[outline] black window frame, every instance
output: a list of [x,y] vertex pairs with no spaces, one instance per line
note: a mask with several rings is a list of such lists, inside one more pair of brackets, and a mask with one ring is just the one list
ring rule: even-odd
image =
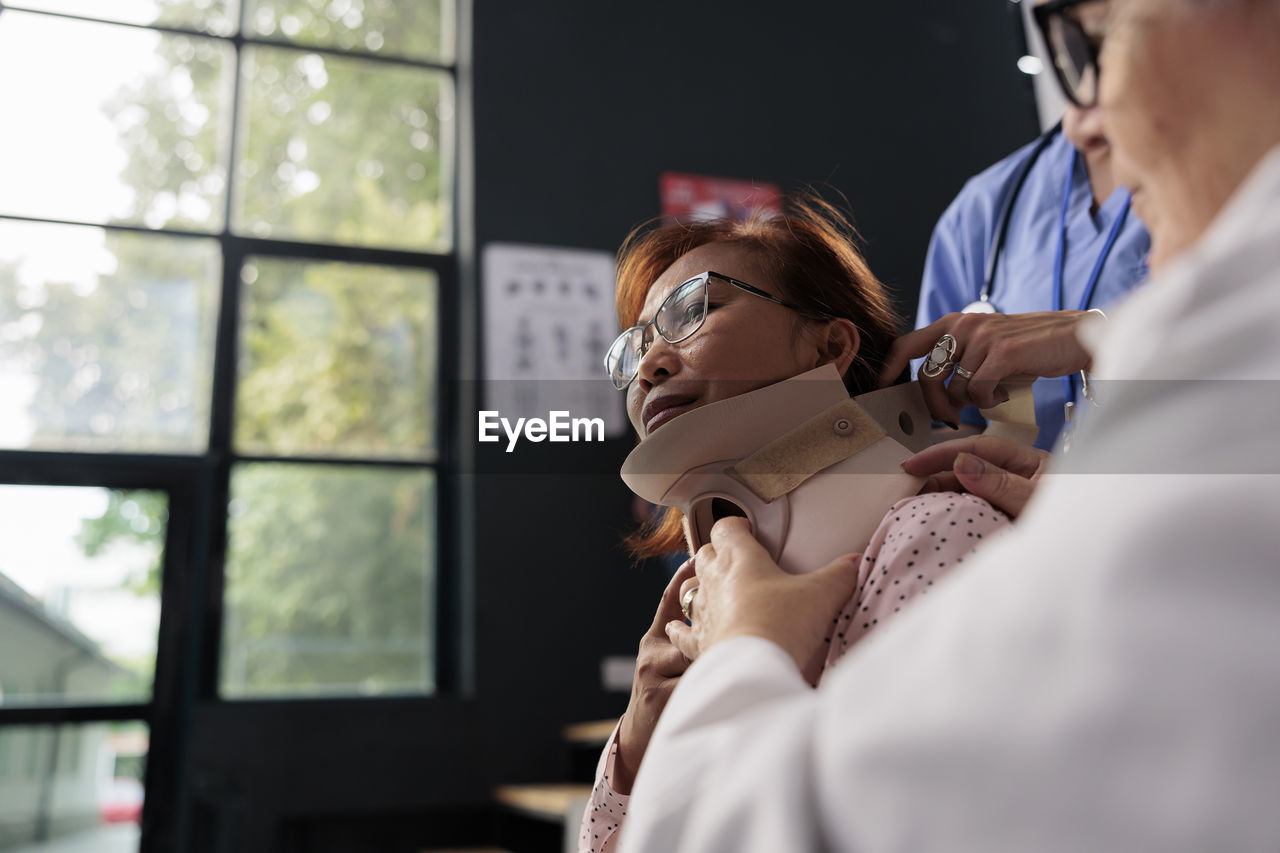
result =
[[[464,426],[459,414],[472,392],[457,380],[474,361],[467,355],[474,347],[474,312],[461,297],[463,285],[474,273],[470,209],[469,80],[464,56],[467,1],[455,2],[452,62],[427,61],[244,35],[247,3],[241,0],[237,32],[227,36],[189,27],[139,24],[0,3],[0,16],[9,11],[222,41],[233,45],[235,62],[230,121],[227,183],[222,228],[214,232],[0,214],[0,221],[86,226],[112,231],[218,241],[223,266],[213,365],[212,403],[207,446],[200,454],[161,454],[0,449],[0,485],[81,486],[162,491],[167,495],[169,518],[164,544],[155,672],[150,702],[0,706],[0,728],[124,721],[143,721],[149,728],[141,851],[174,850],[190,840],[190,781],[184,778],[192,715],[197,703],[222,703],[270,709],[301,702],[327,713],[348,713],[355,703],[424,703],[463,696],[470,692],[469,591],[463,569],[470,555],[463,536],[469,489],[461,473],[471,452],[462,444]],[[418,696],[225,699],[218,694],[230,478],[237,463],[270,462],[431,470],[435,476],[435,606],[431,628],[435,682],[434,691]],[[453,87],[452,162],[449,176],[450,249],[424,251],[252,237],[232,232],[243,56],[251,47],[266,47],[439,71],[448,75]],[[236,453],[232,441],[241,301],[241,269],[249,256],[383,265],[431,271],[435,276],[437,305],[435,454],[414,460]]]

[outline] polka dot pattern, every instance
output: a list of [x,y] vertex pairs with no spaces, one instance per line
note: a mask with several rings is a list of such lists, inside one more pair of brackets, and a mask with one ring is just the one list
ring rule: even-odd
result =
[[937,492],[905,499],[894,506],[873,535],[864,553],[854,594],[836,618],[827,658],[823,668],[823,674],[859,639],[891,618],[917,596],[926,594],[938,579],[965,560],[983,540],[1008,524],[1008,517],[985,501],[970,495],[951,492]]
[[[858,640],[893,617],[915,597],[927,594],[934,582],[969,556],[982,541],[1009,523],[1008,517],[985,501],[967,494],[940,492],[903,499],[891,509],[873,535],[862,557],[856,590],[833,622],[823,674]],[[583,818],[578,847],[580,853],[608,853],[616,849],[629,798],[614,791],[610,785],[617,748],[616,728],[598,763],[595,786]]]
[[625,816],[629,797],[615,792],[609,782],[613,775],[617,751],[617,728],[615,727],[598,764],[595,784],[584,814],[578,842],[579,853],[609,853],[617,848],[621,836],[618,831]]

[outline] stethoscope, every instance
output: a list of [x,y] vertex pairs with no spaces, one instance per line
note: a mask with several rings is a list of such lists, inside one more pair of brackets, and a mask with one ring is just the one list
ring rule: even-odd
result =
[[[987,257],[984,285],[978,299],[963,308],[962,313],[996,313],[998,309],[991,300],[997,269],[1003,252],[1014,207],[1029,174],[1043,153],[1061,131],[1061,121],[1039,138],[1021,167],[1013,183],[1013,188],[1004,201],[998,219],[998,227]],[[1062,310],[1064,298],[1064,272],[1066,251],[1068,218],[1076,166],[1080,156],[1077,152],[1070,158],[1065,181],[1059,220],[1059,236],[1055,254],[1053,284],[1053,310]],[[1078,310],[1089,310],[1103,268],[1123,227],[1130,209],[1131,199],[1126,197],[1123,207],[1114,221],[1084,289]],[[1076,402],[1076,388],[1072,376],[1062,377],[1066,403],[1066,422],[1071,422]],[[1082,376],[1082,384],[1087,392],[1087,377]]]

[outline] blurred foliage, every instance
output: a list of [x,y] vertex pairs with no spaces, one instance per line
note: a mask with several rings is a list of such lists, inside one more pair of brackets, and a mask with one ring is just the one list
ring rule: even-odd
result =
[[[104,249],[114,270],[99,273],[89,282],[45,280],[36,288],[23,281],[19,264],[0,264],[0,357],[38,380],[26,412],[37,427],[28,444],[32,449],[55,450],[164,452],[200,452],[207,443],[220,264],[217,244],[212,240],[196,240],[107,231]],[[58,229],[67,235],[67,244],[79,247],[87,228],[0,222],[0,239],[20,245],[34,229]]]
[[441,116],[451,116],[447,75],[439,72],[365,60],[300,52],[291,48],[247,48],[243,71],[244,110],[242,148],[237,169],[235,230],[256,236],[415,249],[447,248],[449,180],[442,170]]
[[448,1],[436,0],[246,0],[247,31],[259,37],[346,50],[364,51],[426,61],[450,60],[452,51],[446,40]]
[[121,221],[145,223],[148,227],[217,231],[224,225],[231,98],[235,60],[232,45],[219,40],[181,35],[160,35],[153,62],[142,76],[124,87],[102,107],[118,132],[122,147],[130,154],[120,180],[134,192],[132,207]]
[[[228,696],[432,689],[435,483],[429,469],[256,463],[238,466],[233,475],[227,550],[222,685]],[[444,73],[280,48],[246,48],[235,220],[247,233],[376,246],[448,249],[450,166],[446,154],[452,83]],[[434,276],[420,270],[258,258],[245,312],[234,439],[237,445],[284,453],[420,457],[434,442],[437,306]],[[92,290],[48,281],[36,306],[11,269],[0,271],[0,355],[25,360],[39,380],[33,404],[34,446],[65,447],[68,434],[88,435],[113,449],[202,451],[208,423],[216,289],[202,284],[220,279],[199,239],[107,232],[105,249],[116,258],[116,272],[102,275]],[[122,177],[137,193],[128,221],[205,231],[219,228],[225,203],[232,62],[226,45],[199,37],[163,36],[151,71],[104,106],[130,155]],[[440,31],[439,2],[348,0],[317,2],[256,3],[255,27],[270,13],[285,36],[342,45],[353,37],[384,52],[424,52]],[[163,499],[115,491],[103,516],[84,521],[79,544],[91,555],[119,540],[158,541],[166,519]],[[163,2],[167,19],[199,20],[201,0]],[[159,560],[137,590],[158,589]],[[289,15],[305,23],[292,35]]]
[[92,558],[100,555],[114,542],[120,540],[144,543],[155,556],[145,575],[128,580],[129,587],[139,595],[159,597],[163,554],[168,518],[168,496],[163,492],[144,490],[109,490],[108,505],[100,517],[83,520],[76,540],[85,555]]
[[366,693],[430,689],[433,681],[428,642],[433,621],[434,481],[430,472],[360,467],[261,463],[238,466],[232,479],[221,681],[229,696],[354,690]]
[[256,256],[246,263],[235,434],[237,450],[259,454],[420,457],[433,447],[436,372],[435,275],[429,271],[365,265],[335,265]]

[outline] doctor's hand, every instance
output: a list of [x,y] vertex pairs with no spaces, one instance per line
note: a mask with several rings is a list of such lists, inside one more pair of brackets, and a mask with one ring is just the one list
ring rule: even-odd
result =
[[1058,377],[1089,369],[1092,357],[1078,340],[1075,332],[1083,319],[1094,311],[1048,311],[1016,314],[950,313],[928,326],[899,337],[891,347],[879,380],[882,387],[893,383],[911,359],[928,356],[945,334],[955,339],[955,350],[943,370],[934,377],[926,376],[923,364],[918,376],[927,406],[936,421],[959,424],[959,411],[968,405],[990,408],[1008,399],[1007,390],[1000,383],[1012,377]]
[[680,677],[692,661],[672,645],[664,629],[669,620],[682,618],[678,596],[682,582],[694,576],[693,562],[688,560],[675,574],[664,591],[654,620],[640,641],[631,696],[619,728],[618,747],[611,786],[619,794],[628,795],[657,721]]
[[980,435],[942,442],[917,453],[903,462],[902,467],[907,473],[928,478],[922,491],[966,491],[987,501],[1013,518],[1018,517],[1037,486],[1041,475],[1047,470],[1052,458],[1050,454],[1037,448],[996,436]]
[[809,574],[793,575],[783,572],[751,534],[749,523],[741,517],[728,517],[714,523],[709,542],[696,553],[696,576],[683,581],[681,595],[696,585],[698,589],[691,602],[691,626],[678,619],[668,622],[665,629],[675,647],[692,659],[718,643],[737,636],[755,636],[770,640],[789,653],[810,684],[815,682],[826,654],[825,639],[830,635],[833,619],[851,596],[856,585],[860,555],[846,555]]

